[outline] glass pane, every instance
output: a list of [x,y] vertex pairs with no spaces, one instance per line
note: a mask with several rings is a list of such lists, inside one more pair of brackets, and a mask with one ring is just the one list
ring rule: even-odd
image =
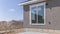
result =
[[31,18],[32,22],[31,20],[32,23],[37,23],[37,17],[36,19],[37,15],[36,7],[32,7],[31,14]]
[[38,23],[44,23],[44,5],[40,6],[38,6]]

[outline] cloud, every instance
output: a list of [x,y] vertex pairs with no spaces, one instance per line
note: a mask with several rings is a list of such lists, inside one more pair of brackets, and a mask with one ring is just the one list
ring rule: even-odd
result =
[[15,9],[9,9],[9,11],[15,11]]

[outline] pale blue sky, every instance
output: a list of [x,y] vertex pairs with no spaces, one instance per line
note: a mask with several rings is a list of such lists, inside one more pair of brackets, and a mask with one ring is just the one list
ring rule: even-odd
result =
[[7,21],[12,20],[23,20],[23,10],[22,6],[17,5],[22,2],[27,1],[25,0],[0,0],[0,21],[2,21],[9,20]]

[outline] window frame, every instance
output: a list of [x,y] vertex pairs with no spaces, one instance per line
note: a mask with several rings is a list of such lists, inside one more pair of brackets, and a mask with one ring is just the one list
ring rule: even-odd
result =
[[[30,9],[29,12],[30,10],[29,15],[29,20],[31,25],[45,25],[46,23],[46,2],[42,2],[44,3],[41,3],[30,5]],[[40,5],[44,5],[44,24],[41,24],[37,23],[33,24],[31,21],[31,8],[35,6],[39,6]]]

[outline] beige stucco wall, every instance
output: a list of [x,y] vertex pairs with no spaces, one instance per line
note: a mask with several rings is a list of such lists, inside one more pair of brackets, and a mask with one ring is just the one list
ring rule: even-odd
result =
[[[35,28],[48,29],[53,29],[60,30],[60,0],[50,0],[52,1],[47,1],[48,5],[46,5],[46,24],[44,25],[30,25],[29,22],[29,16],[30,18],[29,11],[29,6],[27,5],[28,6],[24,6],[24,20],[23,27],[26,28]],[[51,24],[49,24],[50,21]]]

